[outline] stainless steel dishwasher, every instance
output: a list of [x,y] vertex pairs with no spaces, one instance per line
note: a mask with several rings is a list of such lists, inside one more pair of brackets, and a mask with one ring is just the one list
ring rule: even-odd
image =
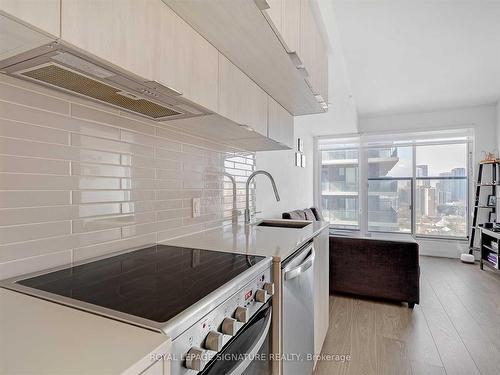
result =
[[283,340],[282,345],[284,357],[282,363],[284,375],[309,375],[313,373],[314,336],[314,302],[313,298],[314,266],[313,268],[315,254],[313,242],[309,242],[284,261],[282,267],[282,295],[283,299],[282,316],[282,334]]

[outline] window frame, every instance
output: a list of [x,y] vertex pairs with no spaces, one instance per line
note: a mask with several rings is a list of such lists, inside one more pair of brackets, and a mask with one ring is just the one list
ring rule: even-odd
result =
[[[414,219],[413,215],[414,209],[413,210],[414,204],[414,182],[412,177],[371,177],[367,178],[368,186],[370,181],[409,181],[410,183],[410,232],[404,232],[400,231],[396,232],[392,231],[374,230],[369,230],[369,211],[367,211],[367,233],[379,233],[402,234],[409,234],[414,235],[413,227],[414,229]],[[367,192],[367,194],[369,190],[369,186]]]
[[[430,138],[422,142],[414,141],[407,144],[372,144],[365,142],[363,134],[350,134],[339,136],[323,136],[314,138],[314,177],[315,205],[321,210],[321,201],[322,197],[321,182],[321,151],[318,147],[319,140],[323,139],[336,140],[350,138],[359,140],[358,147],[358,212],[359,221],[358,228],[338,228],[331,224],[329,228],[339,231],[370,233],[409,234],[416,238],[427,239],[465,241],[469,238],[471,229],[470,224],[471,220],[470,215],[472,202],[471,191],[474,174],[473,169],[473,138],[467,134],[466,138],[458,140],[437,135],[434,139]],[[449,236],[425,234],[418,234],[416,230],[417,222],[415,205],[417,182],[423,180],[466,180],[466,186],[466,229],[465,236]],[[411,232],[399,232],[368,230],[368,181],[377,179],[394,180],[411,180]],[[417,164],[416,155],[418,146],[431,145],[447,145],[450,144],[466,144],[466,176],[416,177]],[[390,146],[412,146],[412,177],[390,177],[368,178],[368,165],[367,149],[377,147],[385,147]],[[452,129],[452,131],[470,131],[470,129]],[[400,133],[396,136],[405,135]]]
[[356,228],[351,228],[339,227],[331,223],[329,224],[329,228],[337,231],[360,232],[363,230],[363,224],[364,220],[362,216],[363,211],[361,202],[363,198],[362,187],[362,176],[361,167],[362,153],[361,140],[359,134],[344,134],[346,135],[332,137],[328,136],[316,137],[314,139],[314,182],[313,186],[314,192],[314,204],[322,213],[322,200],[323,194],[321,177],[322,175],[322,150],[319,149],[319,141],[322,139],[326,139],[331,140],[335,143],[342,144],[341,140],[348,140],[357,146],[348,149],[358,149],[357,166],[358,170],[357,175],[358,197],[357,195],[358,205],[357,212],[358,222]]

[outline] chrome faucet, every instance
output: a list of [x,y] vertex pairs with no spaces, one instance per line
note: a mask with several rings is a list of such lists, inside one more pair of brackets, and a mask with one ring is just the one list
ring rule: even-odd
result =
[[256,175],[261,174],[265,175],[266,176],[270,179],[274,192],[277,201],[280,201],[280,199],[275,182],[272,176],[269,172],[262,170],[257,170],[252,173],[248,178],[246,184],[246,206],[244,214],[245,218],[245,223],[248,224],[251,222],[250,204],[249,193],[249,186],[252,180]]
[[228,177],[230,180],[232,184],[232,223],[235,224],[237,223],[239,213],[236,207],[237,206],[236,191],[236,182],[234,176],[233,176],[227,172],[224,172],[224,176]]

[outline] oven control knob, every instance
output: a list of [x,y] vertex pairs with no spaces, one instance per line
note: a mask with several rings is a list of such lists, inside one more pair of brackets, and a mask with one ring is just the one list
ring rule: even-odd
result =
[[255,300],[258,302],[265,303],[267,299],[267,291],[262,289],[258,289],[255,294]]
[[210,350],[214,351],[218,351],[217,352],[221,350],[223,345],[223,334],[215,331],[210,331],[207,336],[205,340],[205,347]]
[[264,283],[263,288],[267,293],[267,294],[271,296],[274,295],[274,283],[272,283],[266,282],[268,283]]
[[185,366],[189,369],[191,369],[197,371],[202,371],[207,363],[207,358],[205,350],[202,349],[198,347],[192,347],[188,352],[186,356],[186,361]]
[[247,323],[248,319],[248,309],[244,307],[238,307],[235,312],[235,317],[238,322]]
[[223,320],[222,325],[222,333],[227,335],[234,336],[237,332],[238,326],[237,328],[237,323],[236,319],[230,318],[228,317]]

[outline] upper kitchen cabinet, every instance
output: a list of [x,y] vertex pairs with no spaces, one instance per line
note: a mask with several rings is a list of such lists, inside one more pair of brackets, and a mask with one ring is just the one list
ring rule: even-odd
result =
[[116,65],[147,80],[157,81],[183,97],[212,111],[216,111],[218,106],[217,88],[218,76],[218,51],[160,0],[108,0],[104,1],[86,0],[62,0],[62,29],[61,36],[63,41]]
[[305,76],[305,79],[314,95],[316,95],[317,100],[326,105],[328,98],[328,57],[326,48],[313,12],[311,0],[268,0],[269,9],[263,10],[282,43],[284,47],[293,59],[296,66],[302,70]]
[[158,26],[160,25],[162,3],[157,0],[146,0],[142,1],[130,0],[61,0],[61,39],[66,42],[148,80],[154,80],[156,56],[159,40]]
[[310,0],[300,0],[300,42],[298,52],[299,57],[308,74],[307,80],[312,90],[315,95],[320,95],[323,101],[327,102],[328,94],[327,90],[328,74],[328,59],[326,49],[323,42],[319,28],[313,13]]
[[268,101],[268,137],[290,148],[293,148],[294,138],[294,124],[292,115],[273,99],[269,96]]
[[225,57],[219,53],[219,108],[218,113],[223,116],[262,135],[267,136],[267,105],[268,95],[255,83]]
[[288,53],[295,53],[298,51],[300,44],[300,24],[301,0],[267,0],[268,8],[263,10],[263,13],[271,20],[270,24],[279,38]]
[[162,83],[179,92],[186,98],[214,112],[218,111],[218,51],[167,6],[162,3],[159,32],[157,65],[155,77]]
[[279,0],[282,4],[282,26],[278,30],[280,31],[284,45],[288,52],[292,53],[295,52],[295,53],[299,50],[300,42],[300,24],[301,0]]
[[60,0],[0,0],[0,11],[10,15],[47,33],[56,38],[60,36]]
[[[305,78],[304,70],[298,69],[297,60],[292,59],[288,49],[298,49],[300,45],[300,37],[297,33],[300,27],[300,0],[290,0],[290,2],[297,2],[294,9],[288,8],[289,1],[270,0],[272,7],[264,0],[228,0],[206,1],[162,0],[252,80],[293,115],[311,114],[324,112],[326,108],[311,89]],[[291,13],[299,16],[295,21],[295,25],[286,18]],[[273,16],[277,24],[269,20]]]

